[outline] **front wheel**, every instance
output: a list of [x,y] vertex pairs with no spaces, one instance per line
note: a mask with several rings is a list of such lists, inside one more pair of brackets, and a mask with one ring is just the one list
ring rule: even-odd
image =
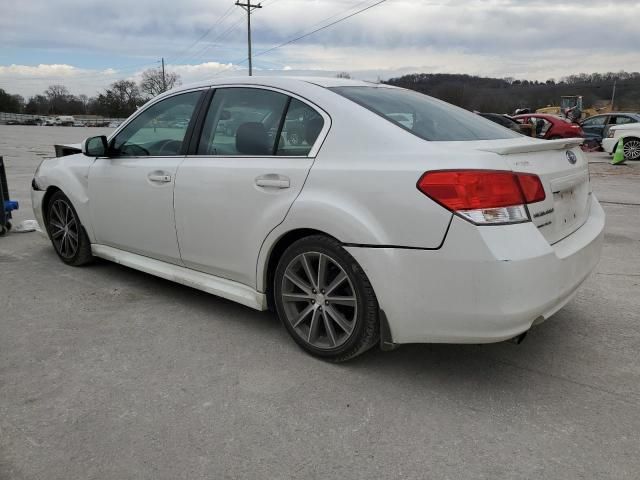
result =
[[352,256],[335,240],[325,236],[315,235],[298,240],[288,248],[280,259],[275,273],[274,284],[275,303],[278,315],[293,339],[307,352],[334,362],[345,361],[363,353],[374,345],[379,337],[378,303],[372,287],[364,272]]
[[625,160],[640,160],[640,139],[635,138],[623,139],[623,148],[624,156]]
[[91,252],[91,247],[89,239],[70,200],[60,191],[54,193],[47,206],[46,227],[51,241],[56,252],[62,261],[68,265],[77,266],[83,265],[93,260]]

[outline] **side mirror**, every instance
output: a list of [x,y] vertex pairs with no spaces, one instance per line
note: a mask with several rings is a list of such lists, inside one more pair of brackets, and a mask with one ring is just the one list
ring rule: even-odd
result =
[[103,157],[108,156],[108,145],[106,136],[102,135],[102,136],[89,137],[82,142],[81,150],[84,155],[94,157]]
[[231,119],[231,112],[228,110],[223,110],[221,113],[220,120],[227,120]]

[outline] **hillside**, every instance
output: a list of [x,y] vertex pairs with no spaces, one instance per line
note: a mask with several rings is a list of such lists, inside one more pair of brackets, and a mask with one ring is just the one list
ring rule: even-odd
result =
[[517,108],[527,107],[535,109],[549,105],[558,105],[561,95],[582,95],[585,107],[593,106],[600,107],[610,104],[614,81],[616,85],[614,106],[615,110],[625,110],[640,111],[640,73],[636,72],[631,73],[621,72],[617,73],[571,75],[558,82],[551,80],[543,82],[523,80],[488,78],[457,74],[413,74],[391,79],[384,83],[411,89],[436,97],[467,109],[488,112],[511,113]]

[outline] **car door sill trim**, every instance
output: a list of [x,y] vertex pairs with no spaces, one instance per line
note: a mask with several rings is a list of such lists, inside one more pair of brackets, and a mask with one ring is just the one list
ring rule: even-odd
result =
[[92,255],[150,274],[224,298],[228,299],[257,310],[267,310],[266,295],[257,291],[246,285],[237,282],[176,265],[171,264],[104,245],[92,244]]

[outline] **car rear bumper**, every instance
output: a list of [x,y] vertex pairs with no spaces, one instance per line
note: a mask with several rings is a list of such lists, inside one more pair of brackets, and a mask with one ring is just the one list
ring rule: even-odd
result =
[[386,314],[394,343],[490,343],[512,338],[528,330],[533,324],[544,321],[565,305],[598,263],[601,252],[605,215],[594,195],[588,219],[582,227],[566,238],[551,246],[532,223],[504,226],[476,227],[458,217],[454,218],[443,246],[437,250],[347,247],[349,251],[365,270],[374,288],[381,308]]

